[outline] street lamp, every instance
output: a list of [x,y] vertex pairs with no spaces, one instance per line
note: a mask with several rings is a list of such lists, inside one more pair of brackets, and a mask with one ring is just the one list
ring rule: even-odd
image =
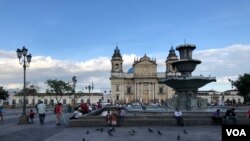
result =
[[89,92],[89,103],[91,103],[90,100],[90,91],[94,89],[93,83],[92,82],[92,87],[90,84],[84,88],[87,89]]
[[230,79],[227,80],[231,83],[232,90],[233,88],[233,87],[235,83],[236,82]]
[[74,103],[73,103],[75,108],[76,104],[76,96],[75,89],[77,81],[76,76],[73,76],[72,78],[73,86],[74,90],[73,88],[74,98]]
[[28,118],[26,114],[26,97],[25,99],[26,92],[25,94],[26,88],[26,67],[29,67],[31,61],[32,55],[30,54],[27,55],[28,51],[29,50],[25,48],[25,47],[24,45],[22,49],[17,49],[16,54],[17,52],[17,58],[18,56],[19,62],[22,66],[23,64],[24,74],[23,89],[23,111],[21,117],[19,119],[19,123],[28,123]]

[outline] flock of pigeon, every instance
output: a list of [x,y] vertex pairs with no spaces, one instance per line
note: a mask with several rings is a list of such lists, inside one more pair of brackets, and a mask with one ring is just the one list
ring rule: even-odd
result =
[[[107,131],[107,133],[109,136],[113,136],[113,132],[117,130],[113,127],[111,129],[110,127]],[[136,133],[137,132],[133,129],[129,130],[128,132],[130,136],[134,136]],[[156,131],[152,130],[154,129],[148,128],[148,132],[150,133],[154,133]],[[104,132],[104,128],[97,128],[96,131]],[[162,135],[164,134],[159,130],[157,130],[157,134],[161,136]],[[181,138],[180,134],[178,134],[176,139],[179,140],[181,140]],[[186,134],[188,134],[188,132],[184,129],[183,128],[183,133]],[[89,134],[90,133],[88,129],[86,132],[86,134]],[[84,137],[83,137],[82,141],[86,141]]]

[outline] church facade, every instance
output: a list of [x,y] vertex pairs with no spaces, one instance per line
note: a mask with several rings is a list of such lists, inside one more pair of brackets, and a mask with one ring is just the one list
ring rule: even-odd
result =
[[111,98],[113,104],[120,103],[120,104],[127,103],[137,102],[146,103],[150,103],[157,102],[161,103],[166,100],[173,97],[174,91],[173,89],[164,84],[159,84],[158,81],[159,79],[168,77],[174,75],[179,75],[175,68],[171,64],[172,62],[178,60],[178,59],[172,46],[170,50],[169,49],[169,54],[166,59],[166,72],[157,72],[157,64],[156,59],[149,58],[146,54],[142,57],[138,59],[135,59],[133,64],[131,68],[126,72],[124,72],[123,67],[123,60],[120,51],[118,47],[115,48],[111,61],[111,78],[110,76],[111,84]]

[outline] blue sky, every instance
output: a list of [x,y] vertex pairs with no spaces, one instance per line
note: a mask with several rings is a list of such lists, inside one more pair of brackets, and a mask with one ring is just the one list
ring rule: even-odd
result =
[[[169,49],[171,45],[176,46],[185,42],[196,44],[197,48],[196,51],[206,51],[212,49],[222,49],[240,44],[248,49],[250,42],[249,38],[250,36],[250,1],[246,0],[206,0],[208,1],[194,0],[183,1],[177,0],[97,0],[39,0],[35,1],[29,0],[0,0],[0,49],[6,52],[12,52],[25,45],[34,56],[50,57],[55,60],[63,61],[67,60],[78,63],[83,62],[85,63],[99,57],[110,57],[113,53],[114,49],[117,43],[123,54],[141,56],[147,53],[151,57],[155,57],[158,59],[166,58]],[[234,77],[243,72],[232,72],[226,77]],[[6,85],[9,81],[2,83],[2,85]],[[197,59],[204,59],[197,55]],[[40,81],[37,77],[35,81]]]

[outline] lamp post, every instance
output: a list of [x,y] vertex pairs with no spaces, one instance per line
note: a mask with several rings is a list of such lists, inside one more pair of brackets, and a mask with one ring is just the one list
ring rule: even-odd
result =
[[72,78],[73,86],[74,90],[73,88],[74,98],[74,104],[73,102],[75,108],[76,106],[76,96],[75,89],[77,81],[76,76],[73,76]]
[[236,82],[230,79],[227,80],[231,83],[232,90],[233,88],[233,87],[235,83]]
[[92,83],[92,87],[90,84],[84,88],[87,89],[89,92],[89,104],[91,104],[90,99],[90,91],[94,89],[93,82]]
[[23,89],[23,109],[21,117],[19,118],[19,122],[20,124],[24,123],[28,123],[28,118],[26,114],[26,97],[25,99],[26,91],[26,67],[29,67],[31,61],[32,55],[30,54],[27,55],[28,51],[29,50],[25,48],[25,47],[24,45],[22,49],[17,49],[16,54],[17,52],[17,56],[19,60],[19,62],[22,66],[23,64],[24,74]]

